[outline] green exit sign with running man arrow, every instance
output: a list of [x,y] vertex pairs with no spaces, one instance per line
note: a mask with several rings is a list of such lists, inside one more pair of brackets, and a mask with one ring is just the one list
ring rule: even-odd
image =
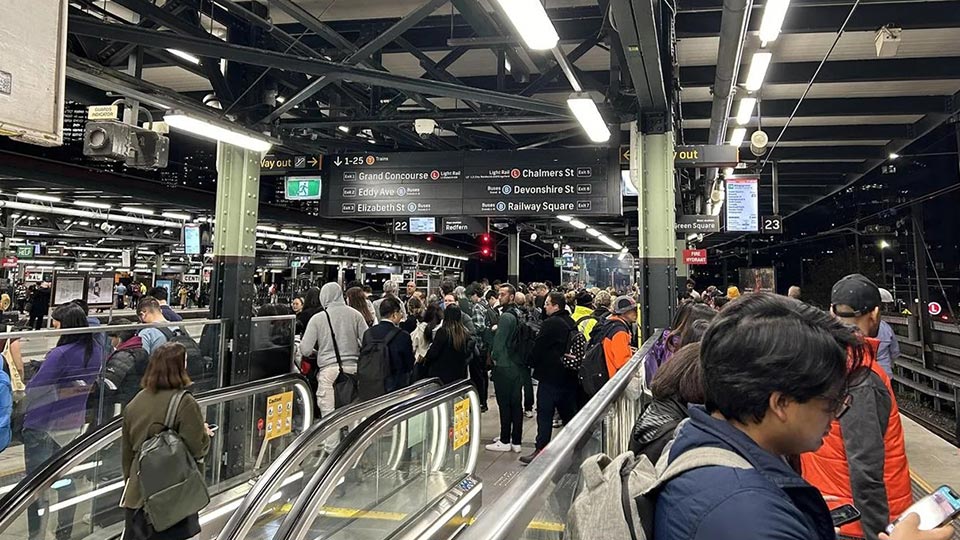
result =
[[321,178],[317,176],[309,177],[286,177],[285,200],[317,200],[321,199]]

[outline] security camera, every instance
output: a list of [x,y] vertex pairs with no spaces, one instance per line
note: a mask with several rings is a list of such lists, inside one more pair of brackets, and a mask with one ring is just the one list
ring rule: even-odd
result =
[[431,119],[416,119],[414,122],[414,131],[423,139],[427,139],[434,134],[437,128],[437,122]]

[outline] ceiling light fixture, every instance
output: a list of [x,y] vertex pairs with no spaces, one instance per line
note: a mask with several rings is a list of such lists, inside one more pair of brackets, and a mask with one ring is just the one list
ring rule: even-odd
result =
[[32,192],[19,191],[16,196],[19,198],[39,201],[52,202],[61,202],[61,199],[58,197],[40,194],[30,193]]
[[522,38],[529,49],[536,50],[549,50],[556,46],[559,40],[557,32],[543,6],[539,0],[496,0],[501,8]]
[[578,229],[583,230],[588,228],[587,224],[577,219],[572,219],[569,223],[571,224],[570,225]]
[[573,219],[571,216],[563,215],[559,215],[555,217],[561,221],[568,222],[569,222]]
[[193,64],[199,65],[201,61],[199,57],[183,51],[175,49],[169,48],[165,50],[173,55]]
[[178,110],[165,114],[164,119],[171,127],[185,131],[200,137],[241,147],[256,152],[266,153],[275,142],[262,135],[234,125],[220,125],[208,119],[202,119],[190,116]]
[[108,204],[88,201],[77,200],[70,203],[78,206],[97,209],[108,210],[112,208],[112,205]]
[[591,227],[586,229],[586,232],[591,236],[595,238],[599,238],[602,234],[601,232]]
[[760,89],[762,85],[772,58],[772,53],[763,51],[759,51],[754,53],[750,64],[745,86],[748,91],[756,91]]
[[738,147],[741,146],[745,138],[746,132],[746,128],[735,128],[732,133],[730,139],[728,143],[729,145]]
[[350,127],[349,127],[345,125],[339,125],[337,129],[342,132],[346,134],[349,134],[350,132]]
[[740,100],[736,117],[737,124],[741,126],[748,124],[753,115],[753,112],[757,102],[757,99],[752,97],[745,97]]
[[185,221],[191,220],[192,216],[185,214],[173,212],[161,212],[161,216],[172,219],[175,219]]
[[790,0],[767,0],[765,3],[759,33],[760,40],[765,43],[775,41],[779,36],[786,13],[790,4]]
[[598,143],[608,142],[610,136],[610,132],[608,127],[600,113],[596,103],[589,94],[581,92],[571,93],[568,98],[567,103],[569,108],[576,118],[587,134],[591,141]]
[[155,212],[152,210],[147,208],[132,206],[125,206],[120,208],[121,210],[128,213],[133,213],[145,215],[153,215]]

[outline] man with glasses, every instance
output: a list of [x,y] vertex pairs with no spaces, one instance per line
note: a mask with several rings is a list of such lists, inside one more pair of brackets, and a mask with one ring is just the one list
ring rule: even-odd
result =
[[801,455],[803,477],[825,495],[836,498],[831,507],[852,504],[861,511],[861,520],[841,528],[841,536],[876,540],[880,532],[912,504],[911,484],[898,406],[887,374],[877,360],[881,297],[879,288],[867,278],[858,273],[843,278],[833,286],[831,294],[831,312],[842,322],[852,327],[862,338],[863,365],[868,370],[860,382],[849,389],[849,395],[836,399],[842,408],[849,409],[843,417],[833,423],[822,447],[814,453]]
[[656,500],[653,540],[836,540],[827,506],[818,490],[803,480],[787,463],[784,457],[818,450],[836,417],[844,414],[848,386],[863,376],[859,352],[846,353],[858,345],[858,339],[848,327],[821,310],[788,298],[767,293],[754,293],[730,303],[711,323],[701,343],[700,359],[706,405],[689,407],[689,419],[680,426],[669,452],[670,462],[691,450],[709,448],[731,452],[743,460],[742,465],[707,465],[687,471],[668,481]]

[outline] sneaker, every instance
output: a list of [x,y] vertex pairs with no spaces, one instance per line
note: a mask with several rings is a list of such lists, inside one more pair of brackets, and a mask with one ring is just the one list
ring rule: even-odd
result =
[[534,411],[532,410],[526,410],[524,413],[525,417],[528,418],[533,418],[534,416]]
[[501,442],[498,438],[494,443],[486,445],[485,449],[489,451],[500,452],[508,452],[512,450],[514,446]]
[[535,450],[535,451],[525,456],[520,457],[519,460],[522,463],[526,465],[530,463],[540,454],[541,450]]
[[562,420],[558,419],[554,419],[552,423],[552,427],[556,429],[557,428],[562,428],[563,424]]
[[512,447],[512,451],[516,453],[520,453],[522,449],[521,445],[517,444],[512,444],[511,447]]

